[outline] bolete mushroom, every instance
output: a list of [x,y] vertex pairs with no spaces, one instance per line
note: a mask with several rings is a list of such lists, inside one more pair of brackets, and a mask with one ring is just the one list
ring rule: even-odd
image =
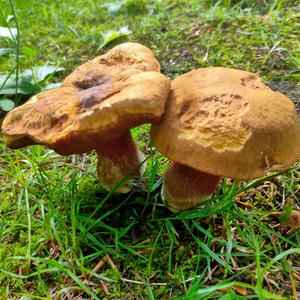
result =
[[[138,149],[131,136],[130,129],[135,126],[146,123],[158,122],[164,110],[164,106],[170,89],[169,80],[159,72],[159,65],[150,50],[144,46],[134,43],[125,43],[114,48],[106,54],[89,61],[78,68],[64,80],[62,87],[41,93],[33,97],[26,103],[8,113],[3,122],[2,129],[5,143],[12,149],[34,144],[43,144],[63,155],[88,152],[95,149],[99,157],[98,166],[98,175],[103,186],[110,190],[122,179],[127,176],[136,177],[142,172],[143,155]],[[128,192],[131,188],[130,184],[124,184],[116,191],[121,192]]]
[[166,111],[158,125],[153,125],[151,131],[154,146],[164,155],[173,161],[164,175],[164,181],[162,191],[162,197],[169,206],[175,210],[191,208],[201,201],[210,197],[217,187],[221,176],[237,179],[252,179],[260,177],[271,171],[275,171],[285,169],[295,162],[300,155],[300,130],[294,105],[287,97],[278,92],[274,92],[263,84],[258,75],[239,70],[219,67],[209,67],[195,70],[178,77],[171,84],[171,91],[166,106]]

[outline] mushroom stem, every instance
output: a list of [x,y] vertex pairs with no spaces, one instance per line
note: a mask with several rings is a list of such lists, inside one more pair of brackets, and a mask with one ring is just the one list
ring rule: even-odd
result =
[[[142,163],[145,159],[143,154],[137,147],[131,135],[130,131],[128,131],[118,138],[99,145],[96,150],[98,157],[97,173],[101,183],[105,189],[110,190],[126,177],[133,178],[140,177],[143,173],[147,163]],[[126,182],[117,189],[116,192],[121,193],[126,193],[130,191],[131,187],[130,183]]]
[[220,181],[220,177],[199,171],[194,169],[172,161],[164,175],[164,181],[162,189],[162,198],[165,203],[167,203],[170,208],[175,211],[180,210],[191,208],[195,206],[200,202],[209,198],[211,194],[215,191]]

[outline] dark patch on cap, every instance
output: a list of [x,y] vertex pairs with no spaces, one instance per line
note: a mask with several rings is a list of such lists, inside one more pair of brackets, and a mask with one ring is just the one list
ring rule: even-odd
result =
[[81,107],[85,109],[89,109],[98,104],[102,101],[101,100],[97,95],[90,95],[81,99]]
[[112,81],[111,77],[106,75],[98,76],[99,75],[88,74],[84,74],[84,78],[79,81],[76,81],[73,83],[75,87],[77,87],[83,90],[102,85]]
[[233,94],[231,94],[232,98],[236,100],[241,100],[242,98],[242,96]]
[[103,82],[103,84],[89,88],[90,89],[82,90],[80,93],[80,106],[82,109],[86,110],[90,109],[96,105],[100,104],[111,92],[112,90],[112,85],[111,80],[109,81]]
[[51,122],[50,127],[54,127],[58,126],[58,127],[62,126],[62,124],[66,122],[69,118],[70,117],[66,114],[64,114],[59,117],[51,120]]
[[189,102],[186,102],[181,106],[178,116],[181,116],[187,112],[190,107],[192,103],[192,101],[187,101]]

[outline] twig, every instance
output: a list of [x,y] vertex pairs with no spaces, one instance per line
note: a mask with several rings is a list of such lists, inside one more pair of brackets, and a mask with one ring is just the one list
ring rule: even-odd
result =
[[108,287],[103,280],[100,280],[100,283],[105,293],[105,294],[109,294],[109,290]]
[[114,263],[110,257],[109,254],[105,253],[105,258],[106,256],[107,261],[111,267],[113,269],[117,269],[116,265]]
[[211,277],[216,270],[219,266],[220,265],[216,265],[206,277],[205,276],[204,283],[205,283],[212,278],[213,277]]
[[143,248],[145,249],[138,250],[137,253],[139,253],[142,254],[140,253],[150,252],[154,250],[154,248]]
[[236,201],[237,203],[243,206],[248,208],[252,208],[253,206],[251,204],[245,203],[241,201]]
[[292,272],[289,272],[290,277],[291,281],[291,286],[293,293],[294,300],[299,300],[298,296],[298,292],[297,292],[293,276]]
[[93,272],[97,273],[98,272],[102,269],[105,264],[106,260],[106,258],[104,258],[100,260],[96,265],[93,270]]

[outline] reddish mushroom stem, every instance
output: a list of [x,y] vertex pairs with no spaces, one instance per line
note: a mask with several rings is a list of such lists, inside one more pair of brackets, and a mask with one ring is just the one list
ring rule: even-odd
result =
[[211,194],[215,191],[220,181],[220,177],[199,171],[172,161],[164,175],[164,181],[162,191],[162,198],[168,205],[171,209],[176,210],[181,210],[191,208],[195,206],[200,202],[209,198]]
[[[118,138],[99,145],[96,150],[98,157],[98,164],[97,168],[98,176],[102,185],[108,190],[110,190],[115,186],[123,179],[127,177],[132,178],[140,177],[145,168],[145,164],[141,163],[144,161],[144,156],[140,150],[137,147],[131,135],[130,130]],[[118,193],[125,193],[131,191],[131,186],[127,181],[116,190]]]

